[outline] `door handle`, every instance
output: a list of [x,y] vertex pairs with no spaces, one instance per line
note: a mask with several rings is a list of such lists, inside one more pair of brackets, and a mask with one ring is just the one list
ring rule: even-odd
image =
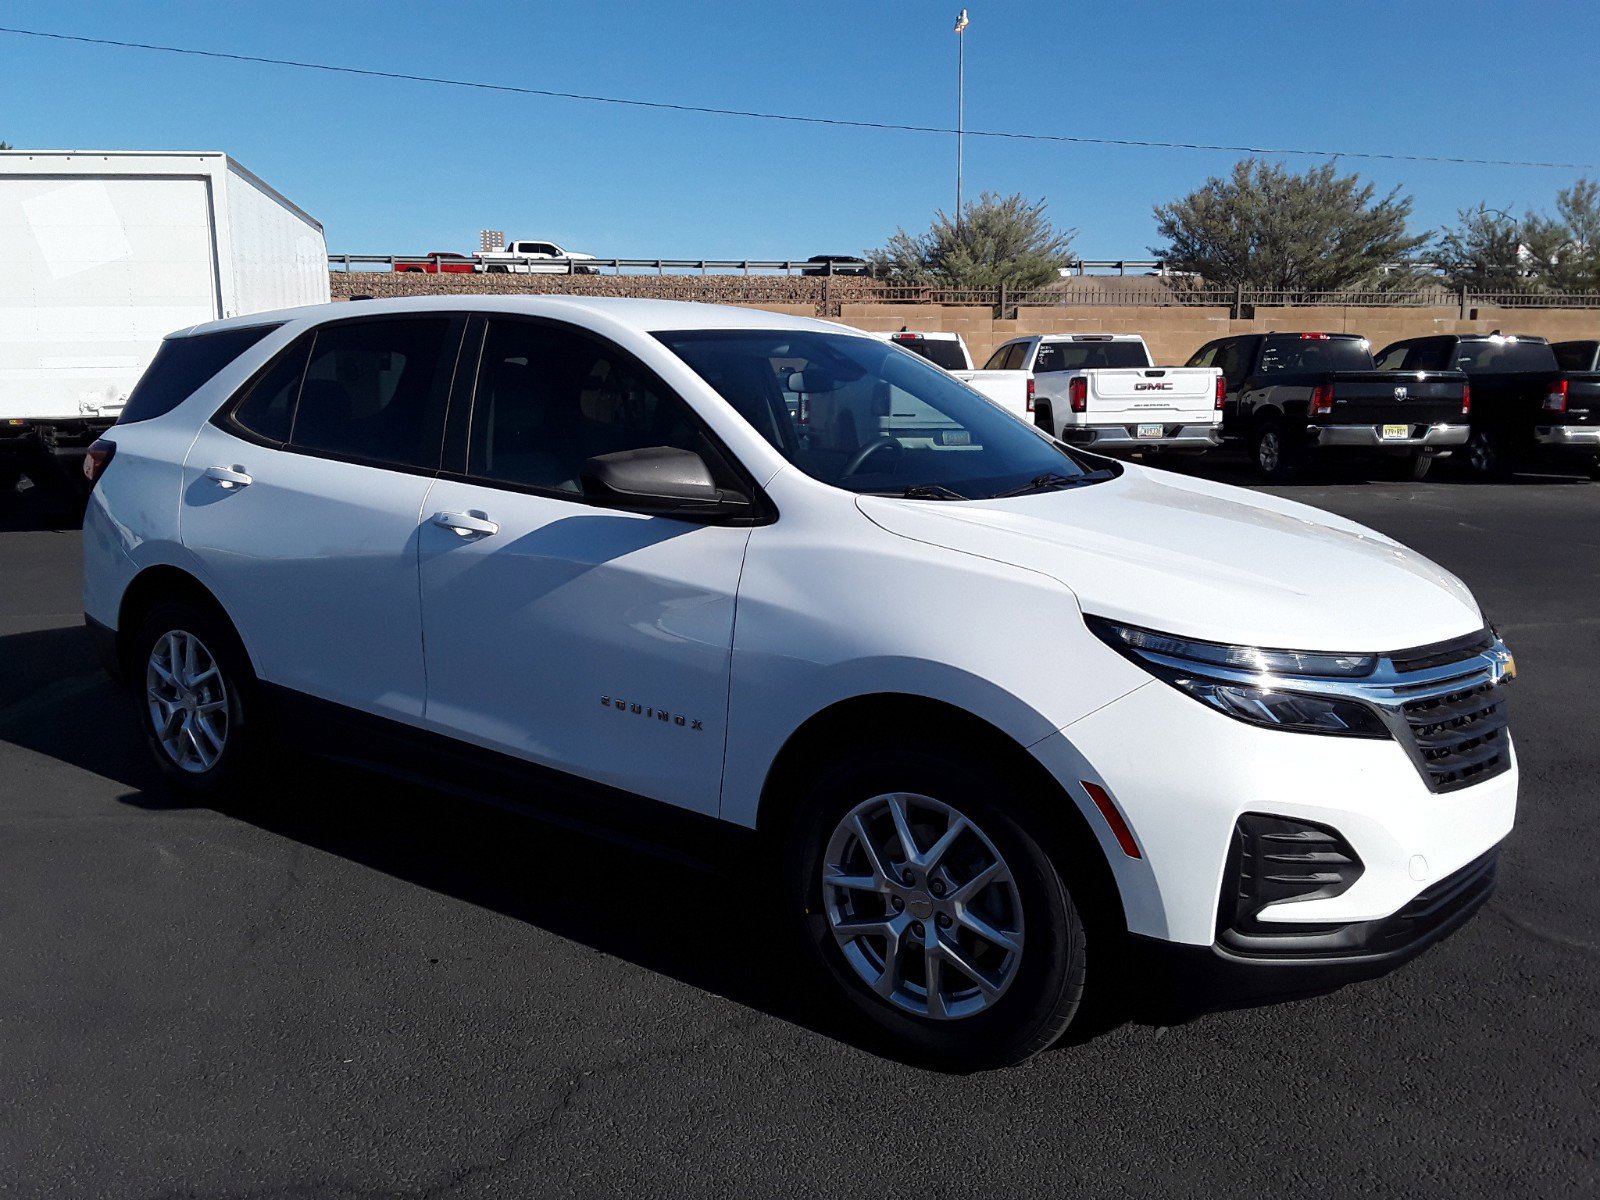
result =
[[220,466],[212,466],[205,469],[203,473],[205,478],[215,481],[225,490],[244,487],[250,485],[253,481],[251,476],[238,468],[228,468]]
[[498,524],[477,515],[445,512],[440,512],[434,515],[432,522],[436,525],[454,532],[460,537],[487,536],[497,533],[499,528]]

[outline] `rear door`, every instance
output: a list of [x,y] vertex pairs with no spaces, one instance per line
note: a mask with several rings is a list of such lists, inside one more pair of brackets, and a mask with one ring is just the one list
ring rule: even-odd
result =
[[453,737],[592,781],[709,814],[717,811],[721,783],[735,599],[750,527],[708,525],[594,505],[581,492],[582,465],[593,455],[665,445],[701,453],[723,484],[749,489],[688,407],[624,351],[585,330],[555,322],[496,317],[488,320],[468,423],[452,418],[452,470],[436,484],[417,530],[428,683],[426,724]]
[[417,527],[438,464],[445,412],[464,320],[431,315],[329,322],[299,339],[270,363],[204,426],[189,452],[184,467],[180,535],[238,627],[260,676],[269,683],[378,715],[417,720],[425,698],[417,572]]

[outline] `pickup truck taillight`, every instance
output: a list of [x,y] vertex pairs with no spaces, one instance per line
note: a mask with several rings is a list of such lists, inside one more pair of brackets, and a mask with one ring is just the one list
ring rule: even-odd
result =
[[1227,391],[1227,382],[1225,377],[1219,373],[1215,382],[1215,392],[1214,409],[1221,412],[1224,408]]
[[1035,402],[1036,388],[1035,379],[1030,375],[1027,380],[1026,389],[1026,410],[1029,414],[1035,412],[1036,406]]
[[1564,379],[1556,381],[1551,384],[1542,404],[1544,411],[1563,412],[1567,411],[1568,389],[1568,381]]
[[98,482],[111,462],[116,450],[115,442],[105,439],[98,439],[88,448],[83,463],[83,472],[91,488]]
[[1070,380],[1068,387],[1070,410],[1075,413],[1085,413],[1087,408],[1087,379],[1080,376]]
[[1332,384],[1319,384],[1314,387],[1311,395],[1310,404],[1312,415],[1328,415],[1333,412],[1334,400],[1334,392]]
[[1471,408],[1471,392],[1470,383],[1465,383],[1463,389],[1461,415],[1466,416],[1470,414]]

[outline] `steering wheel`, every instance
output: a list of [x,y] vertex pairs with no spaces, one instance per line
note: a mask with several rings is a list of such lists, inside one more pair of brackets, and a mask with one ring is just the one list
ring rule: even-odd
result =
[[866,462],[876,454],[892,446],[899,452],[903,452],[904,448],[896,438],[890,435],[880,434],[856,450],[843,466],[837,480],[842,481],[849,478],[862,468]]

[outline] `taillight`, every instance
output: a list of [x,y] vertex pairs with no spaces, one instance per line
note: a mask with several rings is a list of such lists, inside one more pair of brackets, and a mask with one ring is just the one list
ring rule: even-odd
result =
[[1550,386],[1542,405],[1544,410],[1554,412],[1567,412],[1568,386],[1568,381],[1563,379],[1553,382]]
[[115,443],[106,439],[98,439],[87,450],[83,464],[83,472],[91,488],[98,482],[113,459],[116,448]]
[[1026,410],[1029,414],[1035,412],[1036,383],[1034,378],[1030,375],[1027,380],[1026,389]]
[[1087,379],[1080,376],[1070,380],[1068,387],[1070,408],[1073,413],[1085,413],[1087,408]]
[[1215,410],[1220,411],[1224,409],[1227,390],[1226,378],[1219,373],[1215,382],[1215,395],[1214,406]]
[[1333,412],[1334,400],[1334,393],[1332,384],[1319,384],[1314,387],[1311,396],[1311,411],[1313,415],[1328,415]]
[[1331,340],[1331,335],[1326,333],[1310,332],[1300,334],[1300,340]]
[[1466,383],[1463,388],[1461,415],[1465,416],[1470,414],[1471,408],[1471,394],[1470,383]]

